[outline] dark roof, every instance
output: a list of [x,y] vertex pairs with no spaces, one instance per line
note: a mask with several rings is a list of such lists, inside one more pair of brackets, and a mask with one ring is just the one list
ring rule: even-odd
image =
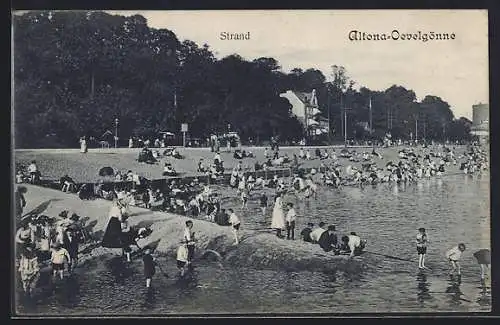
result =
[[304,92],[293,91],[293,92],[301,101],[305,103],[309,103],[312,95],[312,93],[308,93]]
[[303,92],[293,91],[293,92],[299,99],[300,100],[304,103],[310,105],[311,98],[312,96],[312,92]]

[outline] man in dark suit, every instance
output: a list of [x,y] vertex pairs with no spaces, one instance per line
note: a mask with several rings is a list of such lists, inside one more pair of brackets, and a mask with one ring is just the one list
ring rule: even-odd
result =
[[337,248],[337,236],[335,232],[337,228],[333,225],[329,225],[326,232],[325,230],[321,235],[318,241],[318,243],[322,249],[326,252],[332,251],[333,250]]

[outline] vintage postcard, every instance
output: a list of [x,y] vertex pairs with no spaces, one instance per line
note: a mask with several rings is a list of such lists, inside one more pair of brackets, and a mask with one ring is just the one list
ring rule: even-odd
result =
[[12,115],[14,227],[14,312],[17,317],[96,316],[262,315],[281,314],[286,316],[372,313],[491,312],[488,20],[487,10],[311,10],[69,11],[13,11],[12,24]]

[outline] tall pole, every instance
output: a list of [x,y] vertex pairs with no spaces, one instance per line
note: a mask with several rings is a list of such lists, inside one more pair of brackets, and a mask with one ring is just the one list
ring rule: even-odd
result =
[[343,104],[342,101],[342,92],[341,90],[340,99],[340,106],[341,114],[340,119],[341,117],[341,122],[342,132],[345,133],[344,128],[345,130],[345,126],[343,122],[342,121]]
[[370,137],[372,134],[373,127],[372,124],[372,105],[371,96],[370,94],[369,106],[369,110],[370,126]]
[[424,142],[426,139],[426,121],[424,116],[424,127],[423,125],[424,129]]
[[328,118],[328,140],[330,146],[331,144],[331,133],[330,116],[330,94],[329,87],[326,89],[328,90],[327,97],[328,95],[327,100]]
[[115,118],[115,138],[114,136],[115,144],[115,148],[119,147],[118,146],[118,125],[119,121],[118,118]]
[[344,134],[345,146],[347,146],[347,112],[344,108]]
[[418,144],[418,119],[416,116],[415,121],[415,139]]
[[387,132],[389,132],[390,128],[390,110],[388,106],[386,109],[387,120],[387,124],[386,129],[387,127]]
[[305,124],[305,134],[304,138],[306,146],[308,143],[309,130],[308,125],[308,115],[307,104],[304,104],[304,108]]

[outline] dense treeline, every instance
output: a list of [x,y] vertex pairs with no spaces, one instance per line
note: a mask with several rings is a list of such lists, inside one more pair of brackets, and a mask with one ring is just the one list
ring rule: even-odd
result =
[[[122,144],[132,135],[149,137],[160,131],[179,132],[181,123],[189,123],[191,137],[205,138],[212,132],[226,132],[229,124],[232,130],[239,132],[243,140],[251,138],[255,141],[267,140],[274,134],[282,140],[300,140],[304,135],[299,121],[289,113],[290,107],[288,101],[278,95],[286,90],[309,91],[316,89],[322,114],[331,120],[332,138],[343,138],[341,107],[350,107],[347,124],[348,138],[382,137],[388,129],[394,137],[409,138],[418,118],[419,139],[425,134],[427,139],[463,139],[467,137],[470,121],[463,118],[455,120],[449,105],[439,97],[427,96],[420,102],[416,102],[415,93],[400,86],[393,86],[384,91],[372,91],[366,88],[356,89],[342,66],[333,66],[329,83],[321,71],[313,69],[294,69],[289,73],[282,72],[278,62],[269,56],[248,61],[235,54],[217,60],[208,45],[199,45],[187,40],[181,43],[174,33],[168,30],[148,27],[146,19],[139,15],[126,17],[99,12],[28,12],[14,18],[14,110],[16,147],[78,146],[78,138],[84,135],[99,138],[108,130],[114,131],[115,119],[119,119],[119,133]],[[373,129],[372,135],[360,122],[368,122],[370,97],[372,105]]]

